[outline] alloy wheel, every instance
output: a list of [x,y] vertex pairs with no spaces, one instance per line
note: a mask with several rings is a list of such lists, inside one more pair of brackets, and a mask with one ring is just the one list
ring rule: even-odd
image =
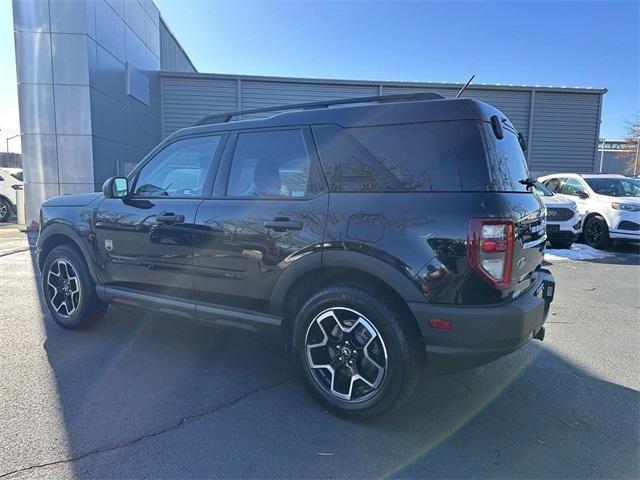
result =
[[373,324],[362,314],[354,310],[342,307],[335,307],[323,311],[316,316],[308,327],[305,338],[306,361],[314,379],[323,390],[333,396],[342,400],[355,402],[367,400],[378,392],[385,379],[388,366],[387,350],[382,337]]
[[72,263],[66,259],[59,258],[53,261],[49,268],[47,276],[47,284],[49,300],[50,304],[58,315],[64,318],[69,318],[76,312],[79,306],[81,292],[80,281],[76,270]]
[[0,219],[5,219],[7,216],[8,218],[8,208],[4,201],[0,201]]
[[604,234],[603,227],[598,221],[590,221],[585,230],[586,239],[590,244],[594,245],[598,245],[602,240]]

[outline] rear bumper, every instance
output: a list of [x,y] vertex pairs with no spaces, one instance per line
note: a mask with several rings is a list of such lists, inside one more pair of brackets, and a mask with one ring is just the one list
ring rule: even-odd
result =
[[[543,326],[547,317],[555,288],[555,280],[548,270],[538,270],[535,283],[526,291],[513,301],[502,305],[478,306],[435,305],[410,301],[409,305],[419,324],[424,341],[429,365],[441,370],[461,370],[485,364],[516,350],[535,337],[539,338],[544,336]],[[445,319],[451,321],[452,328],[448,330],[439,330],[431,328],[428,323],[428,319]]]

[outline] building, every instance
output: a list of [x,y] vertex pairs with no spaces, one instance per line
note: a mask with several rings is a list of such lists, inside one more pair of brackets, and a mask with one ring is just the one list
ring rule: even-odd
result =
[[[166,24],[152,0],[13,0],[15,42],[25,185],[27,223],[38,219],[39,204],[50,196],[98,190],[108,176],[127,173],[162,138],[179,128],[189,126],[205,114],[318,100],[426,91],[435,91],[451,98],[462,85],[424,82],[391,82],[285,78],[199,73]],[[465,91],[465,96],[489,102],[504,111],[528,140],[527,158],[531,171],[537,174],[554,171],[591,172],[597,170],[596,155],[604,89],[489,85],[473,85]]]
[[637,175],[640,174],[639,154],[640,144],[630,144],[623,140],[614,140],[600,139],[596,159],[598,166],[597,171],[600,173],[625,174]]
[[15,168],[22,168],[22,156],[20,153],[0,152],[0,167]]

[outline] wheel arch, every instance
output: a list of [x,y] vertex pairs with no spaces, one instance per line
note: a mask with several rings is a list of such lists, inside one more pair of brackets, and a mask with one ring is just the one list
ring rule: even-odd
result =
[[62,224],[52,225],[41,231],[38,240],[38,264],[41,271],[46,258],[55,247],[65,244],[71,245],[77,248],[84,258],[85,262],[94,281],[98,284],[98,278],[94,263],[91,261],[90,250],[87,246],[86,243],[78,233],[70,227]]
[[271,300],[271,312],[282,317],[281,331],[286,348],[290,347],[294,318],[305,300],[316,291],[331,285],[352,285],[387,296],[396,308],[401,309],[412,326],[419,330],[415,317],[408,306],[407,301],[426,301],[410,278],[383,261],[361,253],[342,251],[317,253],[315,258],[301,259],[299,265],[294,264],[283,274],[275,286]]
[[599,217],[603,219],[607,225],[607,226],[610,230],[612,228],[606,215],[603,214],[597,211],[590,211],[592,212],[587,212],[583,220],[583,227],[591,218],[595,217]]
[[0,199],[1,199],[7,202],[9,206],[13,213],[15,213],[16,208],[14,202],[9,198],[3,194],[0,194]]

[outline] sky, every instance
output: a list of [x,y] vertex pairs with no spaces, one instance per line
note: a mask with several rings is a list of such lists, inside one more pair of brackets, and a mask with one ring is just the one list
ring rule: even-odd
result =
[[[476,83],[608,88],[604,99],[601,138],[623,138],[630,121],[640,113],[640,1],[517,1],[337,1],[155,0],[163,17],[200,72],[376,80],[464,82],[474,73]],[[0,137],[6,132],[19,131],[11,7],[10,0],[0,0]]]

